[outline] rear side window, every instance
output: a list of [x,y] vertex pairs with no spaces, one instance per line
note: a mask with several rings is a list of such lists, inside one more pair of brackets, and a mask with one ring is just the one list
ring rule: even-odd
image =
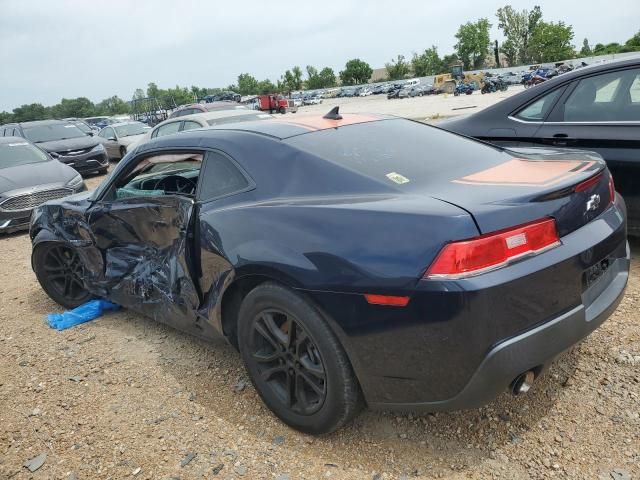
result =
[[640,121],[640,69],[630,69],[598,75],[581,79],[565,103],[564,110],[564,121],[572,122]]
[[200,199],[205,200],[217,198],[226,195],[243,190],[249,186],[249,183],[245,177],[233,163],[233,162],[223,155],[215,152],[209,152],[205,158],[204,173],[201,178],[200,195]]
[[559,88],[543,96],[527,106],[516,114],[515,117],[526,121],[543,121],[559,97],[563,89]]
[[199,123],[192,121],[185,121],[182,129],[184,131],[201,128],[201,126]]
[[181,121],[176,121],[163,125],[159,127],[153,132],[152,137],[154,138],[158,137],[178,133]]

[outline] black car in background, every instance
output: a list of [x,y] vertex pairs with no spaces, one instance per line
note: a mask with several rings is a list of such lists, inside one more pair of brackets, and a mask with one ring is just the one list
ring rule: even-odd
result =
[[96,172],[103,173],[107,171],[109,162],[105,149],[100,140],[85,133],[71,122],[59,120],[45,120],[11,124],[0,126],[0,136],[6,136],[10,135],[25,138],[49,154],[55,159],[74,168],[77,172],[84,173]]
[[448,130],[504,146],[542,146],[563,147],[595,151],[603,157],[614,177],[616,188],[624,197],[629,211],[629,234],[640,235],[640,58],[626,60],[591,66],[563,74],[469,116],[440,123],[439,126]]
[[82,177],[72,168],[56,161],[43,151],[21,137],[0,137],[0,233],[7,233],[28,228],[32,209],[49,200],[57,199],[86,190]]

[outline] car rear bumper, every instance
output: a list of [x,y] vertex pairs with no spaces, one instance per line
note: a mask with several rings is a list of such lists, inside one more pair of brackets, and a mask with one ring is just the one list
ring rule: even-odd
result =
[[[616,260],[592,288],[598,290],[603,283],[607,285],[591,302],[588,306],[580,305],[557,317],[521,334],[500,343],[489,351],[465,387],[455,396],[447,400],[412,403],[369,403],[370,407],[375,409],[440,411],[476,408],[488,403],[507,388],[521,374],[533,369],[537,375],[548,367],[555,357],[581,341],[596,329],[614,312],[624,295],[629,273],[630,253],[627,244],[627,256]],[[594,295],[588,289],[584,296]]]
[[516,376],[529,370],[540,372],[559,354],[581,340],[601,324],[615,308],[622,297],[628,276],[630,256],[627,240],[624,204],[621,200],[587,225],[561,238],[561,245],[548,251],[486,274],[459,280],[420,280],[403,289],[370,292],[390,295],[411,296],[407,307],[392,307],[368,304],[362,294],[310,291],[305,292],[324,311],[348,354],[368,404],[373,408],[424,410],[446,410],[475,407],[489,401],[509,386]]

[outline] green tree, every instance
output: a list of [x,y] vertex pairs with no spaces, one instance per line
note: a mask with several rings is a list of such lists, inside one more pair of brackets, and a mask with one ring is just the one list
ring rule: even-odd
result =
[[455,47],[458,55],[462,60],[466,69],[477,69],[482,67],[490,49],[490,43],[489,30],[491,25],[486,18],[482,18],[474,22],[468,22],[460,26],[455,36],[458,41]]
[[33,103],[28,105],[23,105],[14,109],[13,110],[13,121],[18,122],[23,122],[37,120],[41,120],[51,118],[51,110],[39,103]]
[[403,79],[409,74],[411,70],[409,64],[405,59],[404,55],[398,55],[395,60],[392,59],[390,63],[386,63],[385,67],[387,71],[387,75],[390,80],[394,80]]
[[411,61],[413,71],[415,76],[420,77],[439,74],[444,72],[448,69],[443,64],[442,60],[439,56],[436,45],[434,45],[419,55],[415,52]]
[[252,95],[258,93],[258,81],[251,75],[247,73],[243,73],[238,76],[237,82],[238,88],[238,93],[241,95]]
[[525,9],[519,12],[514,10],[512,6],[508,5],[497,10],[496,15],[498,19],[498,28],[502,30],[506,40],[503,44],[503,51],[510,60],[511,65],[518,63],[522,64],[531,63],[531,55],[529,51],[529,41],[538,23],[542,17],[542,13],[540,7],[536,6],[530,11]]
[[635,34],[635,35],[625,42],[625,44],[621,49],[622,52],[629,52],[640,51],[640,31]]
[[536,62],[551,62],[573,58],[575,55],[575,50],[571,42],[574,36],[573,30],[572,26],[564,24],[564,22],[548,22],[540,21],[536,27],[530,40],[529,46],[532,58]]
[[293,86],[294,86],[293,90],[301,90],[303,85],[303,73],[300,67],[298,66],[294,66],[291,71],[293,78]]
[[367,63],[357,58],[356,59],[352,59],[346,62],[344,70],[340,71],[339,75],[343,85],[355,85],[365,83],[369,80],[373,72],[373,70],[368,63]]
[[159,97],[160,95],[160,91],[158,87],[154,82],[150,82],[147,87],[146,94],[147,97]]
[[0,125],[7,123],[13,122],[13,114],[9,112],[3,111],[1,112],[0,113]]
[[579,53],[581,55],[579,56],[587,57],[592,55],[592,51],[589,45],[588,39],[584,37],[583,44],[583,45]]
[[66,118],[71,117],[82,118],[96,115],[96,110],[95,105],[87,97],[79,97],[74,99],[67,99],[63,98],[59,104],[55,105],[50,108],[52,116],[55,118]]
[[314,66],[306,65],[307,79],[305,83],[307,89],[315,89],[322,88],[322,82],[317,69]]
[[256,94],[269,94],[273,93],[277,91],[277,87],[268,79],[266,79],[259,82],[258,81],[257,90]]
[[97,104],[95,110],[97,115],[115,115],[120,114],[129,113],[130,107],[128,103],[121,99],[117,96],[113,96],[103,100]]
[[321,87],[319,88],[324,88],[331,87],[335,86],[337,82],[336,80],[336,76],[332,68],[328,67],[324,67],[319,73],[319,76],[321,80]]

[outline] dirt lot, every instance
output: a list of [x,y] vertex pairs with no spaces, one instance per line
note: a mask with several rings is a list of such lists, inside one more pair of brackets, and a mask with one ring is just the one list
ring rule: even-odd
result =
[[[224,343],[207,344],[124,310],[63,332],[51,331],[44,322],[45,313],[61,310],[41,290],[30,267],[30,243],[26,233],[0,237],[0,263],[3,275],[0,297],[0,479],[165,479],[232,478],[293,480],[326,478],[365,479],[411,479],[415,478],[498,479],[555,478],[620,480],[640,477],[640,242],[633,243],[632,275],[626,297],[612,318],[577,348],[563,355],[527,396],[515,398],[505,394],[483,409],[434,415],[402,415],[365,411],[354,423],[332,435],[315,439],[288,429],[265,408],[247,381],[238,353]],[[393,108],[405,108],[395,113],[416,118],[448,114],[452,106],[489,100],[478,95],[458,98],[425,98],[387,102]],[[391,111],[376,107],[387,99],[349,99],[344,111]],[[33,474],[23,463],[45,453],[45,463]],[[101,179],[96,176],[87,182],[93,188]],[[325,111],[327,105],[307,109]]]
[[477,90],[471,95],[463,95],[456,97],[452,95],[440,95],[388,100],[384,94],[361,97],[325,99],[321,105],[305,106],[300,108],[299,112],[327,113],[334,105],[340,105],[341,112],[354,113],[376,113],[387,114],[422,120],[433,120],[457,115],[473,113],[493,104],[502,99],[506,98],[522,91],[524,87],[514,85],[504,92],[499,92],[483,95]]

